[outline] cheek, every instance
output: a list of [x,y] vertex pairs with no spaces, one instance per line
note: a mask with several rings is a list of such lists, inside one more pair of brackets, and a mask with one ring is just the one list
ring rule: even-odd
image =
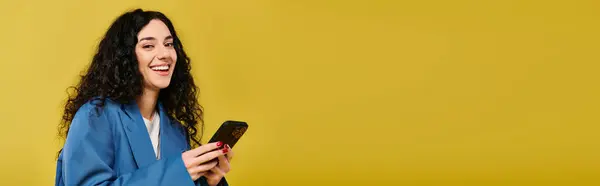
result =
[[170,55],[172,59],[172,60],[174,64],[177,60],[177,54],[175,50],[174,49],[171,53],[171,55]]
[[138,66],[140,69],[140,70],[147,67],[151,62],[152,60],[152,55],[148,54],[149,53],[140,52],[136,52],[136,57],[138,62]]

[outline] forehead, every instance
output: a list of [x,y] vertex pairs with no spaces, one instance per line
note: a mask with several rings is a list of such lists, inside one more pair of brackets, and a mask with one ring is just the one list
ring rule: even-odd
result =
[[147,37],[153,37],[161,40],[168,36],[171,36],[170,30],[168,28],[162,21],[155,19],[150,21],[147,25],[142,28],[138,34],[138,39],[144,38]]

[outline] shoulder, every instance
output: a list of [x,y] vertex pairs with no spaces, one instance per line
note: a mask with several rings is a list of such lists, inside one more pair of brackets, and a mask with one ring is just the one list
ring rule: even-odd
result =
[[69,130],[73,130],[77,131],[94,129],[105,128],[111,128],[110,124],[115,122],[110,122],[111,118],[116,118],[114,117],[121,109],[121,104],[108,98],[104,99],[95,98],[95,99],[90,100],[81,106],[77,111],[74,116]]
[[119,113],[114,112],[121,109],[118,103],[107,99],[92,99],[80,106],[69,126],[68,132],[62,153],[65,154],[65,160],[76,156],[87,157],[90,153],[85,153],[83,149],[87,149],[87,151],[96,151],[93,153],[103,153],[102,157],[108,157],[110,150],[114,145],[114,140],[116,125],[117,123],[114,116]]
[[99,117],[105,114],[121,110],[122,104],[119,103],[108,98],[101,99],[99,98],[95,98],[93,99],[88,101],[81,106],[77,111],[74,117],[74,118],[89,117],[93,116],[95,117]]

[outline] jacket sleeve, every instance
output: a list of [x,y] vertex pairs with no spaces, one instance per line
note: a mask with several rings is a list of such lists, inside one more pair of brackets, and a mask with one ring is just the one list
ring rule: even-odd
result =
[[[209,186],[208,182],[207,182],[205,177],[202,177],[198,179],[198,183],[197,186]],[[229,186],[225,178],[226,177],[223,177],[220,182],[219,182],[217,186]]]
[[62,181],[64,185],[101,186],[142,185],[146,186],[171,185],[193,186],[196,185],[189,175],[182,160],[181,156],[165,158],[129,173],[117,176],[117,172],[110,167],[116,163],[114,156],[113,127],[109,122],[105,113],[99,112],[94,112],[94,109],[90,109],[86,112],[78,113],[72,121],[62,154]]

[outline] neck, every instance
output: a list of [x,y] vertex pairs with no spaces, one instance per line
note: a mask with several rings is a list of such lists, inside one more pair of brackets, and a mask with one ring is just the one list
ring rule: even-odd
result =
[[152,90],[144,88],[142,95],[139,96],[136,100],[138,106],[143,117],[150,120],[152,119],[154,111],[155,110],[159,94],[159,90]]

